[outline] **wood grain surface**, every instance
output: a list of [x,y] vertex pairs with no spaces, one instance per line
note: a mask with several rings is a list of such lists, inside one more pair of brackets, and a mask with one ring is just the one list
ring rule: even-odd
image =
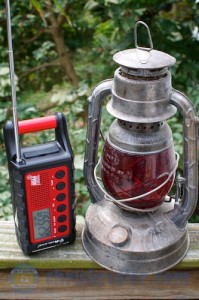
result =
[[0,228],[0,299],[106,299],[199,299],[199,224],[189,224],[189,235],[191,241],[189,251],[183,261],[174,268],[166,272],[159,274],[147,276],[133,276],[116,274],[103,269],[93,262],[89,258],[82,248],[81,237],[82,225],[77,224],[77,240],[73,245],[54,248],[29,256],[23,255],[16,241],[13,222],[4,222],[0,221]]

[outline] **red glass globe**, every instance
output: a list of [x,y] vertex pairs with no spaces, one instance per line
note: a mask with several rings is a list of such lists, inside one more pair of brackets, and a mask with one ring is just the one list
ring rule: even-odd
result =
[[[125,199],[142,195],[151,191],[158,187],[168,179],[168,177],[174,169],[176,162],[174,149],[173,145],[164,151],[153,154],[133,154],[121,151],[115,148],[106,141],[103,151],[102,158],[101,175],[104,186],[107,192],[116,199]],[[126,202],[122,202],[126,205],[136,208],[142,209],[153,208],[159,205],[163,202],[165,197],[171,188],[174,180],[174,173],[169,180],[160,188],[149,195],[142,197],[139,199]]]

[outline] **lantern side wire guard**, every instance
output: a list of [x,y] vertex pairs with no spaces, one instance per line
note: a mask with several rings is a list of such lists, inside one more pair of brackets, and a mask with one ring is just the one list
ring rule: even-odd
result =
[[93,172],[94,172],[94,167],[97,161],[97,154],[99,139],[100,126],[101,118],[101,105],[107,96],[111,95],[113,79],[108,79],[101,82],[96,86],[88,100],[89,100],[89,113],[88,120],[87,135],[85,148],[84,169],[84,176],[87,187],[91,198],[91,203],[95,203],[102,200],[104,198],[104,194],[98,186],[95,180]]
[[134,197],[123,199],[116,199],[109,194],[100,183],[102,183],[102,179],[98,176],[97,175],[97,170],[101,163],[101,157],[98,161],[94,169],[94,175],[96,182],[98,186],[105,195],[105,199],[109,201],[113,202],[124,208],[130,210],[128,211],[146,212],[150,212],[155,210],[160,206],[158,205],[152,208],[144,209],[140,209],[132,207],[128,207],[130,206],[124,204],[123,202],[129,202],[137,200],[144,197],[148,196],[162,188],[171,178],[174,174],[178,166],[179,156],[180,155],[176,152],[175,151],[176,157],[176,161],[175,165],[173,169],[168,176],[166,180],[157,187],[148,192]]
[[185,179],[181,204],[175,206],[173,211],[169,212],[167,215],[171,222],[173,223],[181,229],[185,227],[189,218],[190,218],[194,211],[197,204],[198,196],[198,132],[197,115],[194,107],[189,98],[182,93],[177,90],[173,89],[170,98],[170,103],[176,107],[183,117],[183,132],[184,136],[183,141],[183,153],[184,151],[183,160],[183,172]]

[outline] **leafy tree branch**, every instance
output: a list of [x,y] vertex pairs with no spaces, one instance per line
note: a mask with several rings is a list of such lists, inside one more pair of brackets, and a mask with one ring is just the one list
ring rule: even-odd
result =
[[[33,39],[34,40],[39,37],[41,33],[46,32],[51,34],[55,44],[59,58],[61,67],[62,67],[65,73],[65,74],[69,80],[74,86],[78,86],[79,80],[79,78],[74,68],[73,62],[72,61],[71,56],[65,45],[65,41],[63,33],[63,26],[65,18],[61,11],[60,11],[58,16],[56,17],[53,10],[53,6],[52,1],[48,0],[46,0],[45,3],[46,13],[44,13],[39,3],[40,2],[34,1],[34,5],[40,13],[40,16],[42,16],[42,20],[46,19],[46,23],[47,29],[41,30],[39,32]],[[65,5],[64,10],[65,12],[67,9],[67,5]]]
[[21,80],[28,76],[30,74],[38,71],[42,69],[54,66],[59,66],[60,64],[60,62],[56,60],[57,61],[54,61],[49,63],[45,63],[41,65],[40,65],[28,70],[25,72],[19,75],[19,80]]

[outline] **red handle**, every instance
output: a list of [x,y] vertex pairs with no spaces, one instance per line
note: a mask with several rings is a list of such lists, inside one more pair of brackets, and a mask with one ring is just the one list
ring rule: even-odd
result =
[[18,124],[19,135],[20,134],[24,134],[32,132],[40,131],[49,129],[53,129],[57,127],[57,123],[56,118],[55,116],[45,116],[47,117],[36,118],[28,120],[19,121]]

